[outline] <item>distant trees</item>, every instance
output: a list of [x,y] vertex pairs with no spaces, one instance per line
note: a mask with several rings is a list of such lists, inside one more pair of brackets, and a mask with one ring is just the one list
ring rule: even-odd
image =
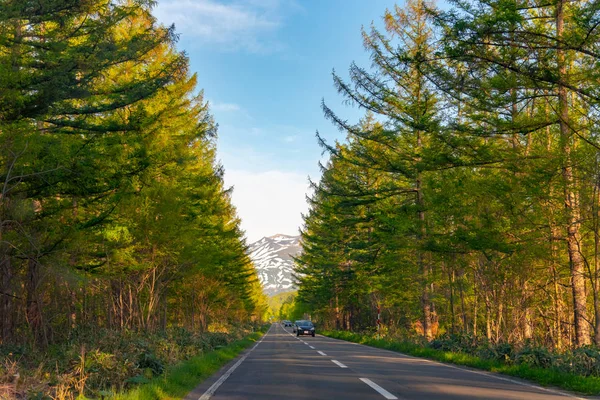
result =
[[213,319],[220,322],[234,321],[263,313],[264,306],[228,191],[223,186],[221,167],[216,164],[214,153],[215,125],[201,93],[196,93],[196,76],[189,73],[187,57],[175,49],[176,36],[172,28],[159,27],[151,13],[151,1],[130,2],[89,0],[52,2],[4,1],[0,13],[0,343],[32,341],[42,346],[66,338],[80,328],[142,329],[151,330],[184,324],[194,329],[206,329]]
[[[334,74],[335,85],[349,101],[367,110],[367,117],[356,126],[341,120],[325,105],[325,114],[349,136],[346,144],[326,145],[332,156],[316,189],[303,233],[304,254],[297,260],[301,271],[299,296],[327,325],[350,329],[375,327],[377,305],[382,306],[384,327],[431,338],[442,332],[482,334],[492,341],[533,341],[557,348],[572,345],[599,344],[600,320],[598,293],[598,166],[597,109],[598,5],[590,3],[541,3],[534,1],[455,2],[452,11],[438,11],[422,0],[414,0],[385,14],[386,33],[374,29],[363,33],[365,46],[374,64],[370,71],[351,65],[349,84]],[[339,297],[340,287],[357,287],[351,296]]]

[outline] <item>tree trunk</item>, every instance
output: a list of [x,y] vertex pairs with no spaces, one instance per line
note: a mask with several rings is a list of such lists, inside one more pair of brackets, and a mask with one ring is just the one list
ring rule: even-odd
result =
[[523,338],[526,340],[531,340],[533,337],[533,323],[532,310],[530,304],[530,298],[531,296],[528,281],[523,282],[523,295],[524,293],[523,300],[524,312],[523,325]]
[[596,346],[600,345],[600,296],[599,292],[600,244],[600,177],[597,177],[594,187],[594,196],[592,197],[593,207],[592,206],[593,214],[594,242],[594,269],[592,278],[595,316],[595,336],[594,341]]
[[590,330],[587,313],[585,279],[584,273],[585,267],[581,251],[580,216],[579,202],[572,163],[571,147],[572,135],[570,124],[568,97],[567,89],[563,83],[568,79],[565,52],[560,42],[564,32],[564,0],[558,0],[556,14],[556,28],[559,45],[557,51],[558,73],[558,90],[561,143],[563,157],[562,174],[564,185],[564,199],[566,211],[567,227],[567,243],[571,272],[571,281],[574,311],[575,340],[577,347],[591,344]]
[[0,262],[0,328],[0,344],[8,342],[12,339],[13,325],[13,311],[14,295],[12,289],[12,284],[13,274],[11,260],[9,256],[4,256]]
[[451,322],[451,333],[454,334],[456,330],[455,323],[455,316],[454,293],[454,272],[453,268],[448,270],[449,291],[450,299],[449,303]]
[[26,318],[33,338],[36,344],[43,348],[47,347],[48,343],[47,334],[42,312],[42,308],[41,299],[39,295],[39,287],[41,283],[40,270],[40,266],[36,259],[32,258],[29,258],[28,262],[26,286],[26,291],[27,295],[26,300]]
[[474,298],[473,317],[473,337],[477,337],[478,332],[477,328],[478,328],[477,324],[478,318],[478,299],[477,292],[475,289],[474,294]]
[[[421,247],[425,238],[426,232],[425,220],[424,201],[422,190],[422,180],[421,173],[418,171],[416,181],[416,198],[418,213],[419,235],[417,254],[417,259],[422,281],[422,293],[421,300],[423,324],[423,333],[426,340],[430,342],[433,338],[432,323],[432,316],[431,303],[429,293],[429,266],[426,265],[424,253]],[[420,132],[417,135],[417,147],[421,148],[421,143]]]

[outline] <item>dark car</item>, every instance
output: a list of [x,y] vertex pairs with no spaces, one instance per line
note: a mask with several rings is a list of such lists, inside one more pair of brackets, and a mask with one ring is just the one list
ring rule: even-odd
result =
[[296,321],[296,332],[297,336],[304,335],[310,335],[315,336],[315,328],[312,322],[306,320]]
[[284,320],[282,323],[284,327],[292,327],[292,322],[288,320]]

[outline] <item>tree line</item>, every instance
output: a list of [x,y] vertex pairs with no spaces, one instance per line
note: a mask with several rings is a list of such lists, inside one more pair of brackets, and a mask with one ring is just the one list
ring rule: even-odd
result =
[[408,0],[405,6],[386,11],[383,20],[385,29],[363,29],[363,43],[372,60],[371,69],[351,64],[348,79],[333,73],[334,85],[348,102],[366,111],[360,122],[347,122],[324,103],[325,116],[348,137],[342,143],[329,144],[318,135],[320,143],[331,156],[311,198],[302,233],[303,253],[297,259],[300,303],[326,327],[351,330],[376,328],[378,308],[381,312],[381,331],[394,331],[431,340],[442,333],[469,334],[496,342],[532,342],[560,350],[571,346],[600,345],[600,170],[599,111],[600,15],[598,2],[519,0],[452,0],[448,9],[441,10],[424,0]]
[[152,15],[153,1],[75,0],[48,1],[6,0],[0,7],[0,344],[33,344],[40,346],[67,340],[78,333],[97,329],[154,331],[175,325],[204,331],[212,324],[228,324],[260,317],[266,306],[249,257],[229,191],[223,184],[223,171],[215,158],[216,127],[185,54],[177,49],[175,28],[160,25]]

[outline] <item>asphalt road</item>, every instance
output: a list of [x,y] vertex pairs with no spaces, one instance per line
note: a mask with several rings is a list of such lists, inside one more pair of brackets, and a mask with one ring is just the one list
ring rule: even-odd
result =
[[301,399],[342,399],[346,400],[417,399],[517,399],[546,400],[576,398],[586,398],[552,389],[542,388],[530,383],[499,375],[447,365],[383,350],[317,335],[317,337],[303,336],[298,338],[279,324],[273,324],[262,340],[188,395],[185,400],[194,400]]

